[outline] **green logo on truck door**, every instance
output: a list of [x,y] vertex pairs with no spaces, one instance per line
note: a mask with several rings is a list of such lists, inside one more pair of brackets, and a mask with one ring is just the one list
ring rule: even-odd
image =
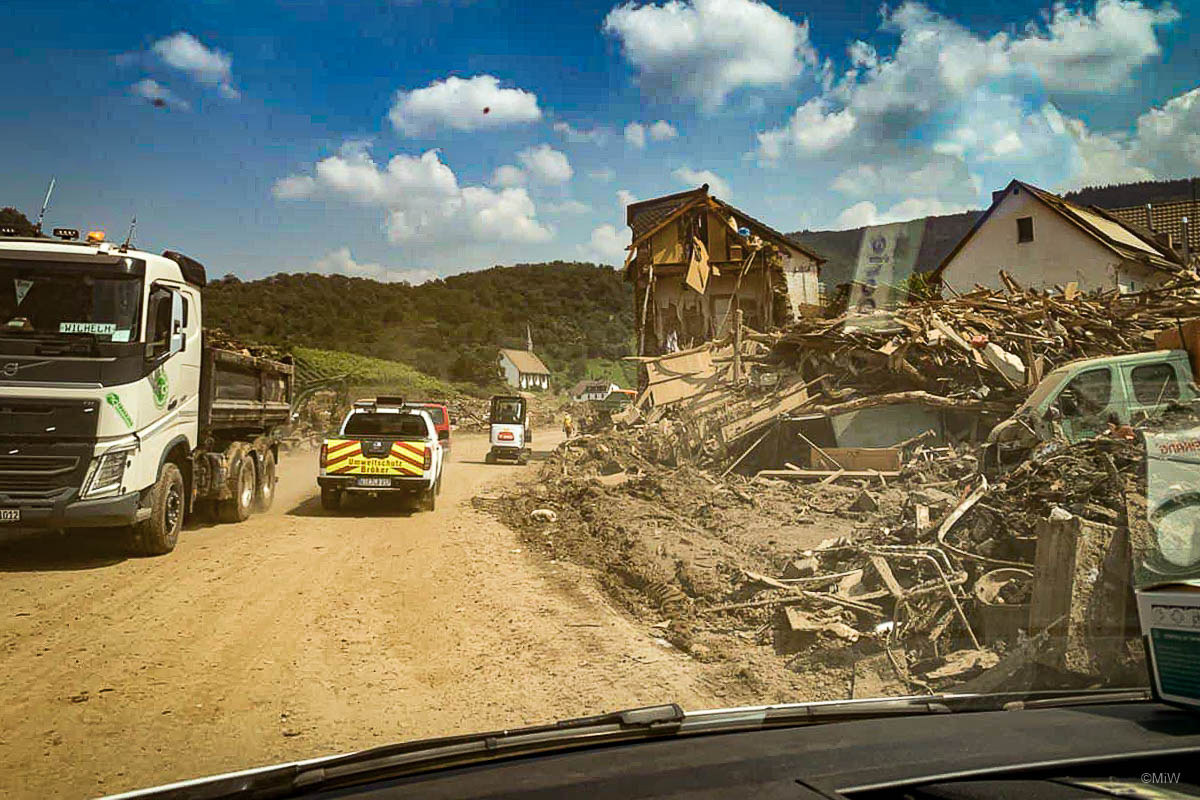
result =
[[116,412],[122,420],[131,430],[135,427],[132,419],[124,407],[120,398],[116,393],[110,393],[106,395],[106,401]]
[[150,378],[151,387],[154,401],[156,407],[161,409],[166,405],[169,392],[169,385],[167,376],[164,368],[160,366],[151,373]]

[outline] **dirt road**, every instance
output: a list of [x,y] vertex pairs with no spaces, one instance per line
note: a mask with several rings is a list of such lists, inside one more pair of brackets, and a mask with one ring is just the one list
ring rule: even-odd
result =
[[274,510],[239,525],[197,526],[185,533],[175,553],[156,559],[124,559],[103,542],[56,534],[11,537],[0,545],[0,638],[5,690],[0,715],[0,795],[32,798],[92,796],[208,774],[407,739],[525,724],[674,699],[691,708],[724,705],[721,686],[697,664],[616,614],[578,568],[539,562],[523,550],[514,533],[471,508],[470,498],[485,486],[519,480],[537,467],[484,466],[485,441],[480,435],[458,437],[436,512],[410,514],[385,505],[364,503],[334,516],[322,512],[315,497],[315,454],[286,458]]

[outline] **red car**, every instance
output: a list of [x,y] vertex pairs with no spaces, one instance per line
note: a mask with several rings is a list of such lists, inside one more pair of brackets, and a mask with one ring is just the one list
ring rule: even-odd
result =
[[443,404],[428,402],[408,402],[406,406],[427,411],[430,415],[434,424],[439,439],[447,451],[451,447],[450,436],[450,419],[447,407]]

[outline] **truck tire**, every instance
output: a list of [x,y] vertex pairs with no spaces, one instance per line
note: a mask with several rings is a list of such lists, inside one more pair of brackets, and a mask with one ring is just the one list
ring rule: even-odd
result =
[[426,511],[432,511],[436,510],[436,496],[437,494],[436,485],[421,492],[420,496],[419,509]]
[[229,523],[235,523],[243,521],[250,516],[253,506],[256,489],[256,472],[253,460],[248,453],[244,453],[233,469],[233,497],[219,502],[219,515],[222,522]]
[[484,459],[487,464],[496,464],[496,457],[494,452],[489,451]]
[[150,497],[151,515],[145,520],[134,524],[128,528],[129,549],[134,555],[145,556],[162,555],[171,552],[175,547],[182,527],[185,505],[185,487],[182,474],[177,465],[168,461],[163,466],[157,481],[151,490]]
[[341,493],[335,489],[322,487],[321,490],[321,505],[324,510],[329,511],[339,511],[341,502]]
[[257,479],[254,504],[255,510],[262,512],[268,511],[271,507],[275,498],[276,480],[276,460],[273,452],[268,450],[265,454],[257,471]]

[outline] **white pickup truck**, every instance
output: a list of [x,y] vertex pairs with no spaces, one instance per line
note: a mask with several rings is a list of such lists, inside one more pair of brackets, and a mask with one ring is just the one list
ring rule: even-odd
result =
[[318,483],[320,487],[322,508],[337,511],[345,494],[400,493],[417,497],[423,510],[434,510],[441,487],[445,450],[429,411],[406,405],[404,398],[380,397],[375,399],[357,401],[343,421],[337,434],[324,440],[320,454]]

